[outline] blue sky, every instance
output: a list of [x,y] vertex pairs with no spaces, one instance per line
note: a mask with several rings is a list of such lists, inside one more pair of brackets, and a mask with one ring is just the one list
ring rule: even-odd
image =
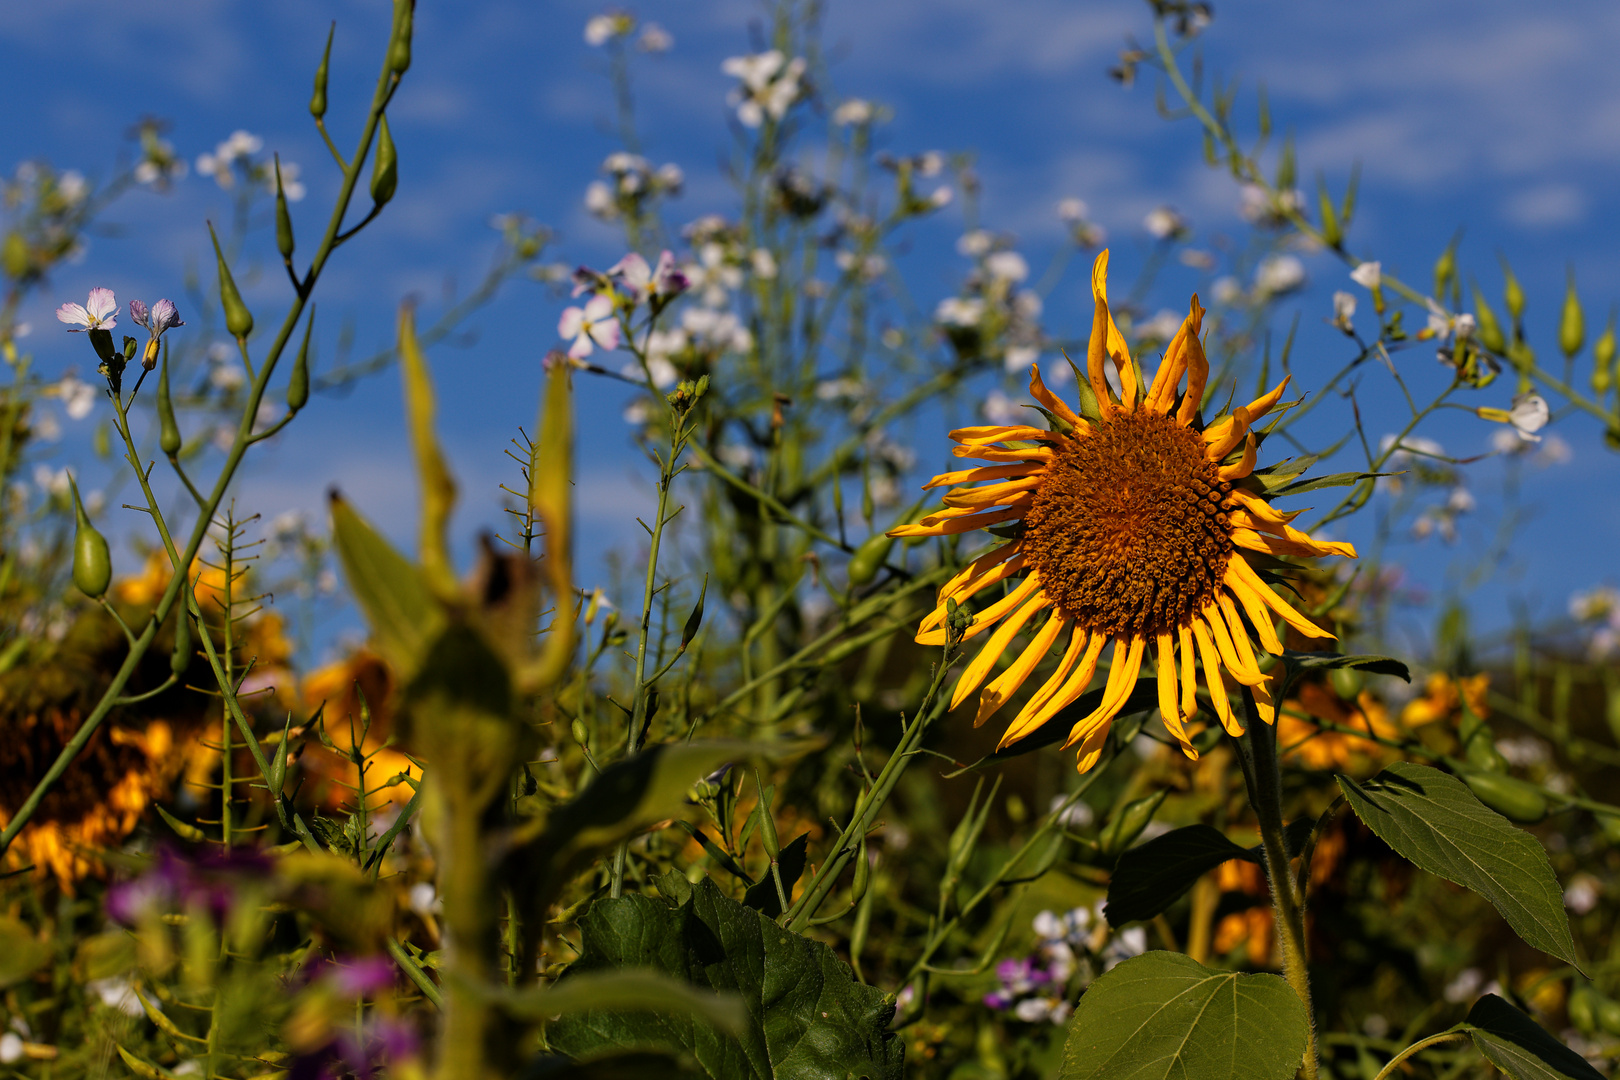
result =
[[[1608,3],[1368,2],[1354,6],[1249,0],[1220,6],[1204,42],[1208,72],[1268,86],[1276,127],[1296,134],[1305,182],[1324,169],[1337,191],[1354,161],[1364,177],[1351,249],[1421,284],[1448,237],[1465,226],[1461,265],[1498,300],[1497,251],[1508,254],[1529,295],[1531,341],[1548,357],[1567,265],[1576,269],[1593,332],[1620,293],[1620,190],[1611,180],[1620,164],[1620,10]],[[830,0],[824,40],[833,59],[831,97],[871,97],[894,109],[881,138],[895,152],[976,150],[987,225],[1013,232],[1037,268],[1061,245],[1056,200],[1079,195],[1110,233],[1117,266],[1134,270],[1146,250],[1143,214],[1168,203],[1200,233],[1239,233],[1238,193],[1228,177],[1203,166],[1195,129],[1156,116],[1152,73],[1126,91],[1104,76],[1127,35],[1150,32],[1145,4],[1062,0]],[[449,277],[473,285],[493,252],[492,213],[521,210],[558,230],[557,260],[605,265],[621,252],[613,233],[584,213],[582,191],[615,143],[601,55],[582,42],[581,29],[598,5],[575,1],[422,3],[412,70],[391,114],[401,158],[401,193],[376,226],[337,257],[321,291],[326,329],[352,318],[361,352],[386,342],[398,300],[415,293],[432,305]],[[109,171],[128,127],[146,113],[169,118],[176,150],[191,160],[240,127],[302,166],[311,194],[295,211],[307,236],[336,181],[304,108],[327,23],[337,20],[330,116],[345,147],[371,84],[389,7],[384,1],[56,0],[0,6],[0,95],[9,107],[0,135],[0,169],[34,157],[94,175]],[[532,283],[517,282],[473,321],[475,343],[436,351],[446,438],[464,489],[461,535],[497,521],[506,437],[533,421],[540,366],[562,302]],[[682,165],[689,187],[670,215],[677,222],[729,206],[718,163],[731,145],[721,60],[744,51],[764,8],[747,0],[649,1],[629,6],[674,34],[674,51],[638,63],[637,95],[648,156]],[[1620,527],[1620,457],[1604,449],[1597,426],[1577,416],[1553,425],[1574,452],[1568,464],[1525,472],[1524,497],[1534,512],[1508,565],[1469,595],[1483,622],[1499,625],[1519,601],[1544,615],[1560,612],[1571,590],[1611,578]],[[292,507],[319,514],[325,487],[336,482],[403,540],[411,534],[412,483],[392,373],[316,403],[243,475],[242,497],[268,516]],[[125,297],[173,295],[206,246],[205,218],[227,213],[226,196],[195,172],[166,197],[138,191],[109,212],[120,233],[95,239],[84,261],[61,268],[24,316],[37,330],[27,343],[48,375],[86,364],[81,341],[59,333],[49,309],[105,282]],[[621,420],[622,389],[583,380],[580,508],[590,550],[636,543],[635,514],[651,499]],[[1486,461],[1470,475],[1481,506],[1459,546],[1407,542],[1391,554],[1436,595],[1487,534],[1502,470]],[[966,266],[950,250],[961,221],[950,211],[919,232],[906,270],[923,303],[950,295]],[[1337,262],[1312,257],[1299,348],[1311,356],[1342,357],[1343,341],[1322,323],[1332,290],[1349,287]],[[1052,332],[1083,330],[1091,314],[1081,275],[1072,271],[1046,303]],[[1485,451],[1489,426],[1458,413],[1430,432],[1458,455]],[[1201,278],[1179,266],[1162,278],[1152,306],[1180,306]],[[286,286],[270,274],[249,294],[264,323],[278,320]],[[55,460],[88,458],[88,424],[70,425]],[[1400,361],[1419,384],[1444,376],[1422,349]],[[1502,406],[1512,390],[1504,378],[1476,402]],[[270,233],[252,237],[267,268],[275,257]],[[1373,423],[1395,422],[1373,403]]]

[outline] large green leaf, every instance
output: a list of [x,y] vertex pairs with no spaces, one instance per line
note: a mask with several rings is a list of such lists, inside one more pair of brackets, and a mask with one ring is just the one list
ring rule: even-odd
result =
[[654,970],[609,970],[580,973],[547,987],[508,994],[501,1000],[505,1012],[534,1019],[550,1018],[602,1010],[654,1012],[665,1015],[684,1015],[733,1033],[742,1029],[747,1015],[736,996],[697,992],[689,985]]
[[1118,926],[1133,921],[1150,919],[1164,911],[1187,891],[1204,873],[1231,859],[1258,861],[1251,851],[1234,843],[1213,827],[1203,824],[1196,824],[1171,831],[1122,853],[1109,883],[1105,914],[1111,925]]
[[1578,963],[1560,889],[1542,846],[1535,838],[1482,804],[1462,782],[1432,767],[1398,762],[1363,784],[1341,775],[1337,781],[1354,811],[1380,839],[1418,867],[1479,893],[1493,904],[1519,936],[1533,946],[1574,965]]
[[655,969],[702,989],[737,995],[748,1012],[741,1031],[729,1036],[684,1014],[604,1009],[565,1016],[547,1027],[551,1048],[581,1058],[608,1048],[644,1047],[688,1052],[712,1080],[899,1080],[903,1073],[903,1044],[888,1028],[894,1005],[881,991],[855,983],[848,967],[825,945],[784,930],[758,912],[723,896],[713,882],[703,879],[679,907],[645,894],[598,901],[580,922],[583,954],[556,987],[561,991],[579,973],[631,968]]
[[1071,1020],[1059,1080],[1165,1080],[1170,1077],[1233,1080],[1290,1080],[1300,1066],[1307,1043],[1308,1020],[1297,994],[1277,975],[1214,971],[1179,953],[1155,951],[1127,960],[1102,976],[1082,996]]
[[330,494],[333,542],[351,591],[368,620],[376,648],[406,681],[413,676],[423,655],[444,629],[446,618],[442,605],[432,595],[420,571],[369,524],[335,491]]
[[1494,1064],[1518,1080],[1603,1080],[1602,1075],[1583,1058],[1551,1036],[1529,1017],[1500,997],[1488,994],[1480,998],[1471,1009],[1466,1022],[1474,1027],[1470,1034],[1480,1051]]

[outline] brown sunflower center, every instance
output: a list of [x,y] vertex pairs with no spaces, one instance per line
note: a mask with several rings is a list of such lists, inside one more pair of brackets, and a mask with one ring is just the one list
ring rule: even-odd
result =
[[1128,413],[1116,412],[1084,434],[1061,444],[1026,518],[1023,548],[1028,565],[1039,573],[1044,590],[1061,613],[1083,626],[1109,635],[1156,635],[1182,625],[1217,593],[1232,549],[1229,520],[1222,504],[1231,487],[1205,458],[1202,435],[1163,415],[1146,409]]

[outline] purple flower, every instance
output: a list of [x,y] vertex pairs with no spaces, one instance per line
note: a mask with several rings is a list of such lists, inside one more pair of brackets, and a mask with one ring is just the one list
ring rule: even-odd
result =
[[653,290],[656,294],[667,299],[679,294],[690,287],[690,281],[686,274],[676,265],[672,252],[666,249],[661,254],[652,274]]
[[337,992],[347,997],[354,998],[370,996],[392,985],[395,979],[396,971],[393,961],[386,956],[373,955],[334,965],[331,980]]
[[158,359],[159,341],[163,333],[172,328],[185,325],[179,318],[176,306],[170,299],[160,299],[149,312],[145,304],[139,300],[132,300],[129,306],[132,319],[139,325],[146,327],[150,333],[142,358],[143,367],[149,371],[155,368]]
[[82,332],[95,329],[110,330],[116,326],[117,301],[111,289],[99,287],[90,290],[86,304],[66,303],[59,307],[56,314],[60,322],[79,325],[70,327],[70,332]]
[[165,847],[145,873],[132,880],[115,885],[107,892],[106,912],[117,921],[133,926],[143,915],[154,914],[171,907],[200,907],[208,911],[219,925],[224,923],[237,899],[238,887],[242,879],[267,875],[270,869],[269,859],[255,852],[237,852],[207,855],[194,861]]
[[610,296],[596,295],[582,307],[572,306],[565,309],[559,321],[558,332],[563,339],[574,339],[568,351],[569,356],[579,360],[588,356],[598,347],[611,350],[620,345],[620,328],[613,316],[613,301]]

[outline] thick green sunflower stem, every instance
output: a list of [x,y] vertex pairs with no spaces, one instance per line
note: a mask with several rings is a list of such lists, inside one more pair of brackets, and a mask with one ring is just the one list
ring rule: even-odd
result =
[[1275,728],[1260,719],[1252,693],[1246,686],[1243,691],[1247,731],[1235,740],[1251,803],[1258,819],[1278,931],[1284,978],[1299,996],[1307,1016],[1308,1036],[1301,1074],[1308,1080],[1316,1080],[1318,1073],[1316,1038],[1308,972],[1303,896],[1297,891],[1285,840]]

